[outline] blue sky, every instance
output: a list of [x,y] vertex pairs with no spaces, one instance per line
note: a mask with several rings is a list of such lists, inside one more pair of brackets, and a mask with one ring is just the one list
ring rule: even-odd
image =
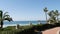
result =
[[60,6],[59,8],[60,4],[59,5],[60,1],[60,0],[0,0],[0,10],[4,11],[2,12],[7,12],[5,11],[9,12],[9,14],[13,19],[15,21],[24,21],[28,20],[26,21],[31,20],[47,20],[45,18],[45,14],[43,10],[44,7],[47,7],[49,11],[52,10],[57,10],[55,9],[60,10]]

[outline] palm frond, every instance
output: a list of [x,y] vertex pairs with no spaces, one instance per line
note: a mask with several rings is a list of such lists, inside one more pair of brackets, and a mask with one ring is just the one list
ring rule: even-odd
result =
[[6,20],[10,22],[11,21],[13,21],[12,18],[7,18],[3,19]]

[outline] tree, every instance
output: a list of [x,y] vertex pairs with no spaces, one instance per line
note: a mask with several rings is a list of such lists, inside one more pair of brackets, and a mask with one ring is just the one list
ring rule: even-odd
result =
[[46,23],[47,21],[47,13],[48,11],[46,6],[43,10],[44,10],[46,18]]
[[[57,23],[58,20],[58,16],[59,16],[58,10],[54,11],[54,10],[50,11],[48,14],[50,16],[50,19],[49,20],[51,23]],[[52,22],[51,22],[52,21]]]
[[53,12],[55,11],[53,10],[49,12],[48,11],[48,15],[51,17],[54,16]]
[[9,12],[5,12],[4,15],[1,9],[0,11],[0,23],[1,27],[0,28],[3,28],[3,22],[4,20],[8,20],[9,22],[12,21],[12,17],[11,19],[10,15],[6,14]]
[[50,16],[49,20],[49,24],[54,23],[56,22],[56,18],[54,12],[55,14],[54,10],[51,11],[47,14]]
[[58,23],[58,18],[59,14],[58,10],[55,10],[55,13],[57,21]]

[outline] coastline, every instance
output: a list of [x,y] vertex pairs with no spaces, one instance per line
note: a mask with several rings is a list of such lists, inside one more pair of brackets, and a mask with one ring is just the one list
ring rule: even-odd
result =
[[[14,21],[12,22],[4,22],[3,28],[9,26],[16,26],[18,24],[21,26],[30,25],[30,23],[28,22],[30,22],[34,25],[39,24],[39,22],[37,21]],[[45,24],[45,21],[41,21],[41,23]]]

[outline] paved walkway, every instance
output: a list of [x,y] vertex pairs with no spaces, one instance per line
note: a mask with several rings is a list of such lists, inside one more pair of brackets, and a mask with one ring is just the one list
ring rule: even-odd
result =
[[58,34],[58,31],[60,31],[60,27],[56,27],[51,29],[43,31],[41,32],[44,34]]

